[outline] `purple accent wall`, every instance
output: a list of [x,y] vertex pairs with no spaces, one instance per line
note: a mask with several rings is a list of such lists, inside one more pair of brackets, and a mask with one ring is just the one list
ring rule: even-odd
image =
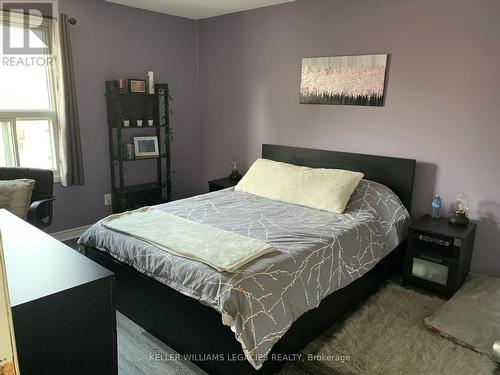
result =
[[[197,92],[197,25],[195,21],[108,3],[103,0],[60,0],[58,9],[77,19],[78,23],[72,27],[72,42],[85,172],[85,185],[65,188],[56,183],[55,188],[56,199],[53,225],[47,231],[52,232],[90,224],[110,213],[109,207],[104,207],[104,194],[111,191],[104,80],[120,78],[144,78],[148,70],[154,70],[156,82],[168,82],[173,98],[171,119],[174,135],[172,152],[174,195],[178,197],[188,196],[202,191],[201,176]],[[141,161],[128,167],[132,182],[144,182],[148,176],[141,171],[147,169],[155,172],[155,161]]]
[[[447,214],[456,194],[465,192],[471,200],[470,216],[479,222],[472,269],[500,276],[500,146],[500,106],[498,100],[500,81],[499,23],[500,3],[496,0],[412,0],[300,0],[293,3],[199,21],[199,90],[202,169],[204,180],[228,175],[232,159],[239,161],[244,170],[259,156],[262,142],[411,158],[418,160],[414,197],[414,214],[428,213],[433,193],[440,193]],[[301,57],[359,54],[390,53],[391,58],[385,107],[299,105]]]

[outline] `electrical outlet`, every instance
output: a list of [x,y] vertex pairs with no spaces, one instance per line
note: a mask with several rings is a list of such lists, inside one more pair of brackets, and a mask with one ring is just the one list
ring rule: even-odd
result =
[[107,206],[112,205],[112,195],[110,194],[105,194],[104,197],[104,205]]

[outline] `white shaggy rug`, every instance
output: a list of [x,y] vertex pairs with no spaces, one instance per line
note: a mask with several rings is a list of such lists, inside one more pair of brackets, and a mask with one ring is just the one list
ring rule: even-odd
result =
[[436,311],[444,302],[439,298],[422,294],[391,283],[382,288],[356,311],[350,315],[342,325],[330,336],[325,341],[325,335],[311,343],[304,351],[316,353],[324,365],[342,374],[368,374],[373,375],[380,374],[451,375],[492,374],[496,366],[487,357],[460,346],[432,332],[424,326],[424,318]]

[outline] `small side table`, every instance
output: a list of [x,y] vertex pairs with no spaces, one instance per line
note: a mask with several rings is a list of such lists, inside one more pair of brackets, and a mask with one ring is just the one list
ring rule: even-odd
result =
[[407,248],[405,254],[403,273],[403,284],[412,284],[449,298],[460,288],[469,272],[476,229],[476,224],[472,222],[466,226],[455,226],[450,224],[446,218],[434,219],[426,215],[413,222],[410,228]]
[[235,186],[239,181],[232,180],[227,177],[225,178],[224,178],[208,181],[209,187],[209,191],[212,192],[216,191]]

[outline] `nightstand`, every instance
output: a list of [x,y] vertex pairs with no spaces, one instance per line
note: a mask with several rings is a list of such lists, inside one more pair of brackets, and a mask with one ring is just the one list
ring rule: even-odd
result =
[[209,191],[212,192],[216,191],[235,186],[239,181],[232,180],[227,177],[226,178],[216,179],[217,180],[212,180],[208,182],[209,186]]
[[403,283],[417,286],[450,298],[461,286],[469,272],[476,227],[476,223],[471,223],[466,226],[455,226],[450,224],[446,218],[434,219],[426,215],[413,222],[410,228],[408,242],[405,254],[403,273]]

